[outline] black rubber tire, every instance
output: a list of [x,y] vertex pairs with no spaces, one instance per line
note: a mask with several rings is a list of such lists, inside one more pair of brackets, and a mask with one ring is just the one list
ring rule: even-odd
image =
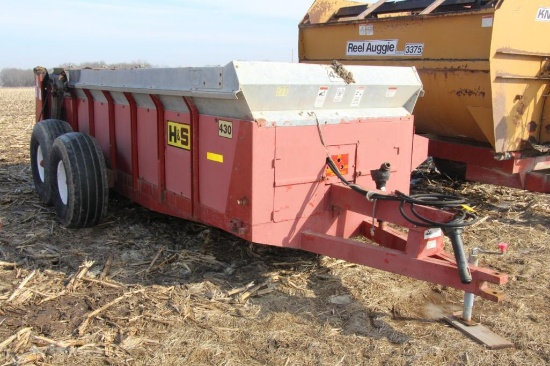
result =
[[72,131],[71,127],[67,122],[56,119],[47,119],[35,124],[33,130],[30,143],[30,152],[31,168],[35,189],[39,197],[41,202],[47,205],[52,205],[53,201],[51,185],[51,176],[49,168],[49,161],[54,140],[59,136]]
[[107,213],[109,188],[105,160],[100,147],[96,140],[89,135],[77,132],[72,132],[60,136],[54,141],[50,163],[55,212],[63,225],[70,228],[79,228],[96,226]]

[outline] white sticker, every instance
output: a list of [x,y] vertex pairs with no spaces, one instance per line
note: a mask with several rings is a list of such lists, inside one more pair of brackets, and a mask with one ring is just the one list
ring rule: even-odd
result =
[[342,102],[345,92],[346,87],[339,87],[338,89],[337,87],[336,93],[334,97],[333,102],[337,103]]
[[550,8],[544,8],[542,7],[538,9],[538,10],[536,18],[536,21],[541,21],[550,22]]
[[391,87],[387,89],[386,94],[386,98],[394,98],[398,90],[398,88],[396,87]]
[[365,87],[357,87],[355,91],[355,92],[351,105],[353,107],[359,106],[363,97],[365,89]]
[[226,138],[231,139],[233,138],[232,129],[232,122],[230,121],[218,120],[218,128],[219,136],[222,137]]
[[321,86],[319,89],[316,100],[314,106],[317,108],[323,107],[324,104],[328,93],[328,87],[326,86]]
[[492,27],[493,25],[493,16],[483,16],[482,19],[482,27],[485,28]]
[[398,40],[371,40],[367,41],[347,41],[346,56],[395,56],[397,47]]
[[430,250],[431,249],[435,249],[437,246],[437,240],[431,240],[427,242],[426,249]]
[[359,28],[359,35],[366,36],[370,36],[374,35],[374,25],[372,24],[367,24],[365,25],[360,25]]
[[437,238],[442,236],[442,230],[439,228],[431,228],[433,229],[429,229],[424,232],[424,239],[432,239]]
[[423,54],[424,47],[424,43],[407,43],[405,46],[404,56],[422,56]]

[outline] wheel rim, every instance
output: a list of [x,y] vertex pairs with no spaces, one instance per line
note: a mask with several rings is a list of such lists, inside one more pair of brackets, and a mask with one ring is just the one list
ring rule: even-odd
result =
[[58,190],[61,200],[65,206],[66,204],[67,206],[68,198],[68,188],[66,172],[63,161],[59,161],[57,169],[57,180]]
[[45,182],[45,178],[44,159],[41,146],[39,145],[37,149],[36,158],[37,169],[41,182]]

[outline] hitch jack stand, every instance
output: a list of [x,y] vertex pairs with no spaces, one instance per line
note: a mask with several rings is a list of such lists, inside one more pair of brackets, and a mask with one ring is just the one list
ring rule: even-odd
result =
[[[496,334],[484,326],[472,320],[472,313],[475,295],[473,293],[465,292],[464,301],[464,308],[462,313],[458,312],[450,316],[443,317],[444,321],[448,323],[469,337],[490,349],[500,349],[513,347],[513,344],[507,340]],[[500,252],[488,251],[478,248],[473,248],[471,251],[468,262],[474,266],[478,265],[478,253],[488,254],[503,255],[507,248],[507,244],[501,242],[499,245]]]

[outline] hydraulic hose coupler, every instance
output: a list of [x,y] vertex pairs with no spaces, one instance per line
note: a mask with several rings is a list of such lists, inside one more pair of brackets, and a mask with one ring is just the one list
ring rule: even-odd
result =
[[376,188],[379,190],[384,191],[386,190],[386,184],[390,177],[390,174],[391,164],[387,162],[381,164],[380,169],[371,171],[371,174],[376,184]]

